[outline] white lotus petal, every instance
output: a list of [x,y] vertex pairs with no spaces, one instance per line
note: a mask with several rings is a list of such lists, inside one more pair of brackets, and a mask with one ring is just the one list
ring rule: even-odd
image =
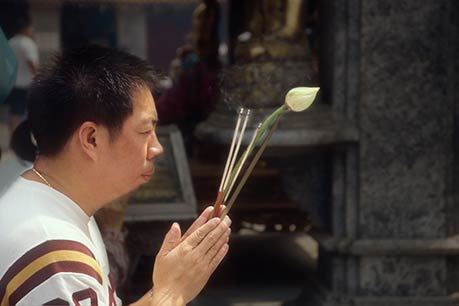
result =
[[290,90],[287,94],[285,100],[285,105],[291,110],[295,112],[299,112],[303,111],[309,107],[313,102],[320,88],[321,87],[297,87]]

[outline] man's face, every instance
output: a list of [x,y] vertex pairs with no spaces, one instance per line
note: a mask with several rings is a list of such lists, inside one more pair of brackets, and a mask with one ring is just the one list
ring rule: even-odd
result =
[[116,198],[134,190],[144,183],[149,181],[154,172],[154,166],[153,159],[163,153],[163,149],[157,138],[155,130],[158,119],[153,97],[148,89],[143,88],[137,90],[133,96],[133,114],[126,119],[118,136],[106,144],[106,151],[103,157],[102,165],[107,168],[101,172],[105,173],[105,179],[108,184],[107,188],[113,192],[113,197]]

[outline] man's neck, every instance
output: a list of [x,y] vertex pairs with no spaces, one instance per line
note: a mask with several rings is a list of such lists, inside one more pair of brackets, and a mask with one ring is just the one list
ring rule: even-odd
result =
[[[64,194],[75,202],[88,216],[92,216],[102,205],[100,205],[104,202],[97,198],[97,193],[94,193],[90,183],[82,170],[85,167],[79,167],[77,163],[73,163],[64,157],[58,158],[54,158],[38,157],[34,164],[34,167],[50,185],[50,187]],[[43,183],[45,181],[32,171],[29,171],[24,174],[24,178]]]

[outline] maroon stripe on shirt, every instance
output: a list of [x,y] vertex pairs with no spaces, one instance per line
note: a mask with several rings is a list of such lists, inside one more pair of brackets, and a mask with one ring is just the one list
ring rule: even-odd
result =
[[14,305],[22,299],[26,295],[35,288],[54,275],[62,272],[79,273],[84,274],[90,276],[98,281],[98,283],[102,285],[102,281],[101,277],[97,271],[92,267],[86,264],[80,262],[70,261],[62,261],[60,262],[53,263],[45,267],[37,272],[28,279],[11,294],[9,298],[9,304]]
[[6,288],[9,283],[16,275],[18,273],[29,264],[38,258],[48,253],[55,251],[65,250],[69,250],[78,251],[87,255],[95,259],[95,257],[89,248],[82,243],[70,240],[49,240],[33,248],[28,251],[9,267],[5,274],[1,277],[0,282],[0,302],[6,294]]
[[85,300],[89,298],[90,300],[90,305],[93,306],[98,306],[98,301],[97,294],[92,288],[88,288],[74,293],[72,296],[73,301],[76,306],[81,306],[80,302]]

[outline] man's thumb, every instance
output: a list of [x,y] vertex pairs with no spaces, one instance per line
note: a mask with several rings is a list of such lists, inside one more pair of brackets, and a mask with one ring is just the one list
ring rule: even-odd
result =
[[169,252],[175,248],[180,242],[181,238],[181,231],[180,227],[178,223],[174,222],[165,237],[161,248],[161,252]]

